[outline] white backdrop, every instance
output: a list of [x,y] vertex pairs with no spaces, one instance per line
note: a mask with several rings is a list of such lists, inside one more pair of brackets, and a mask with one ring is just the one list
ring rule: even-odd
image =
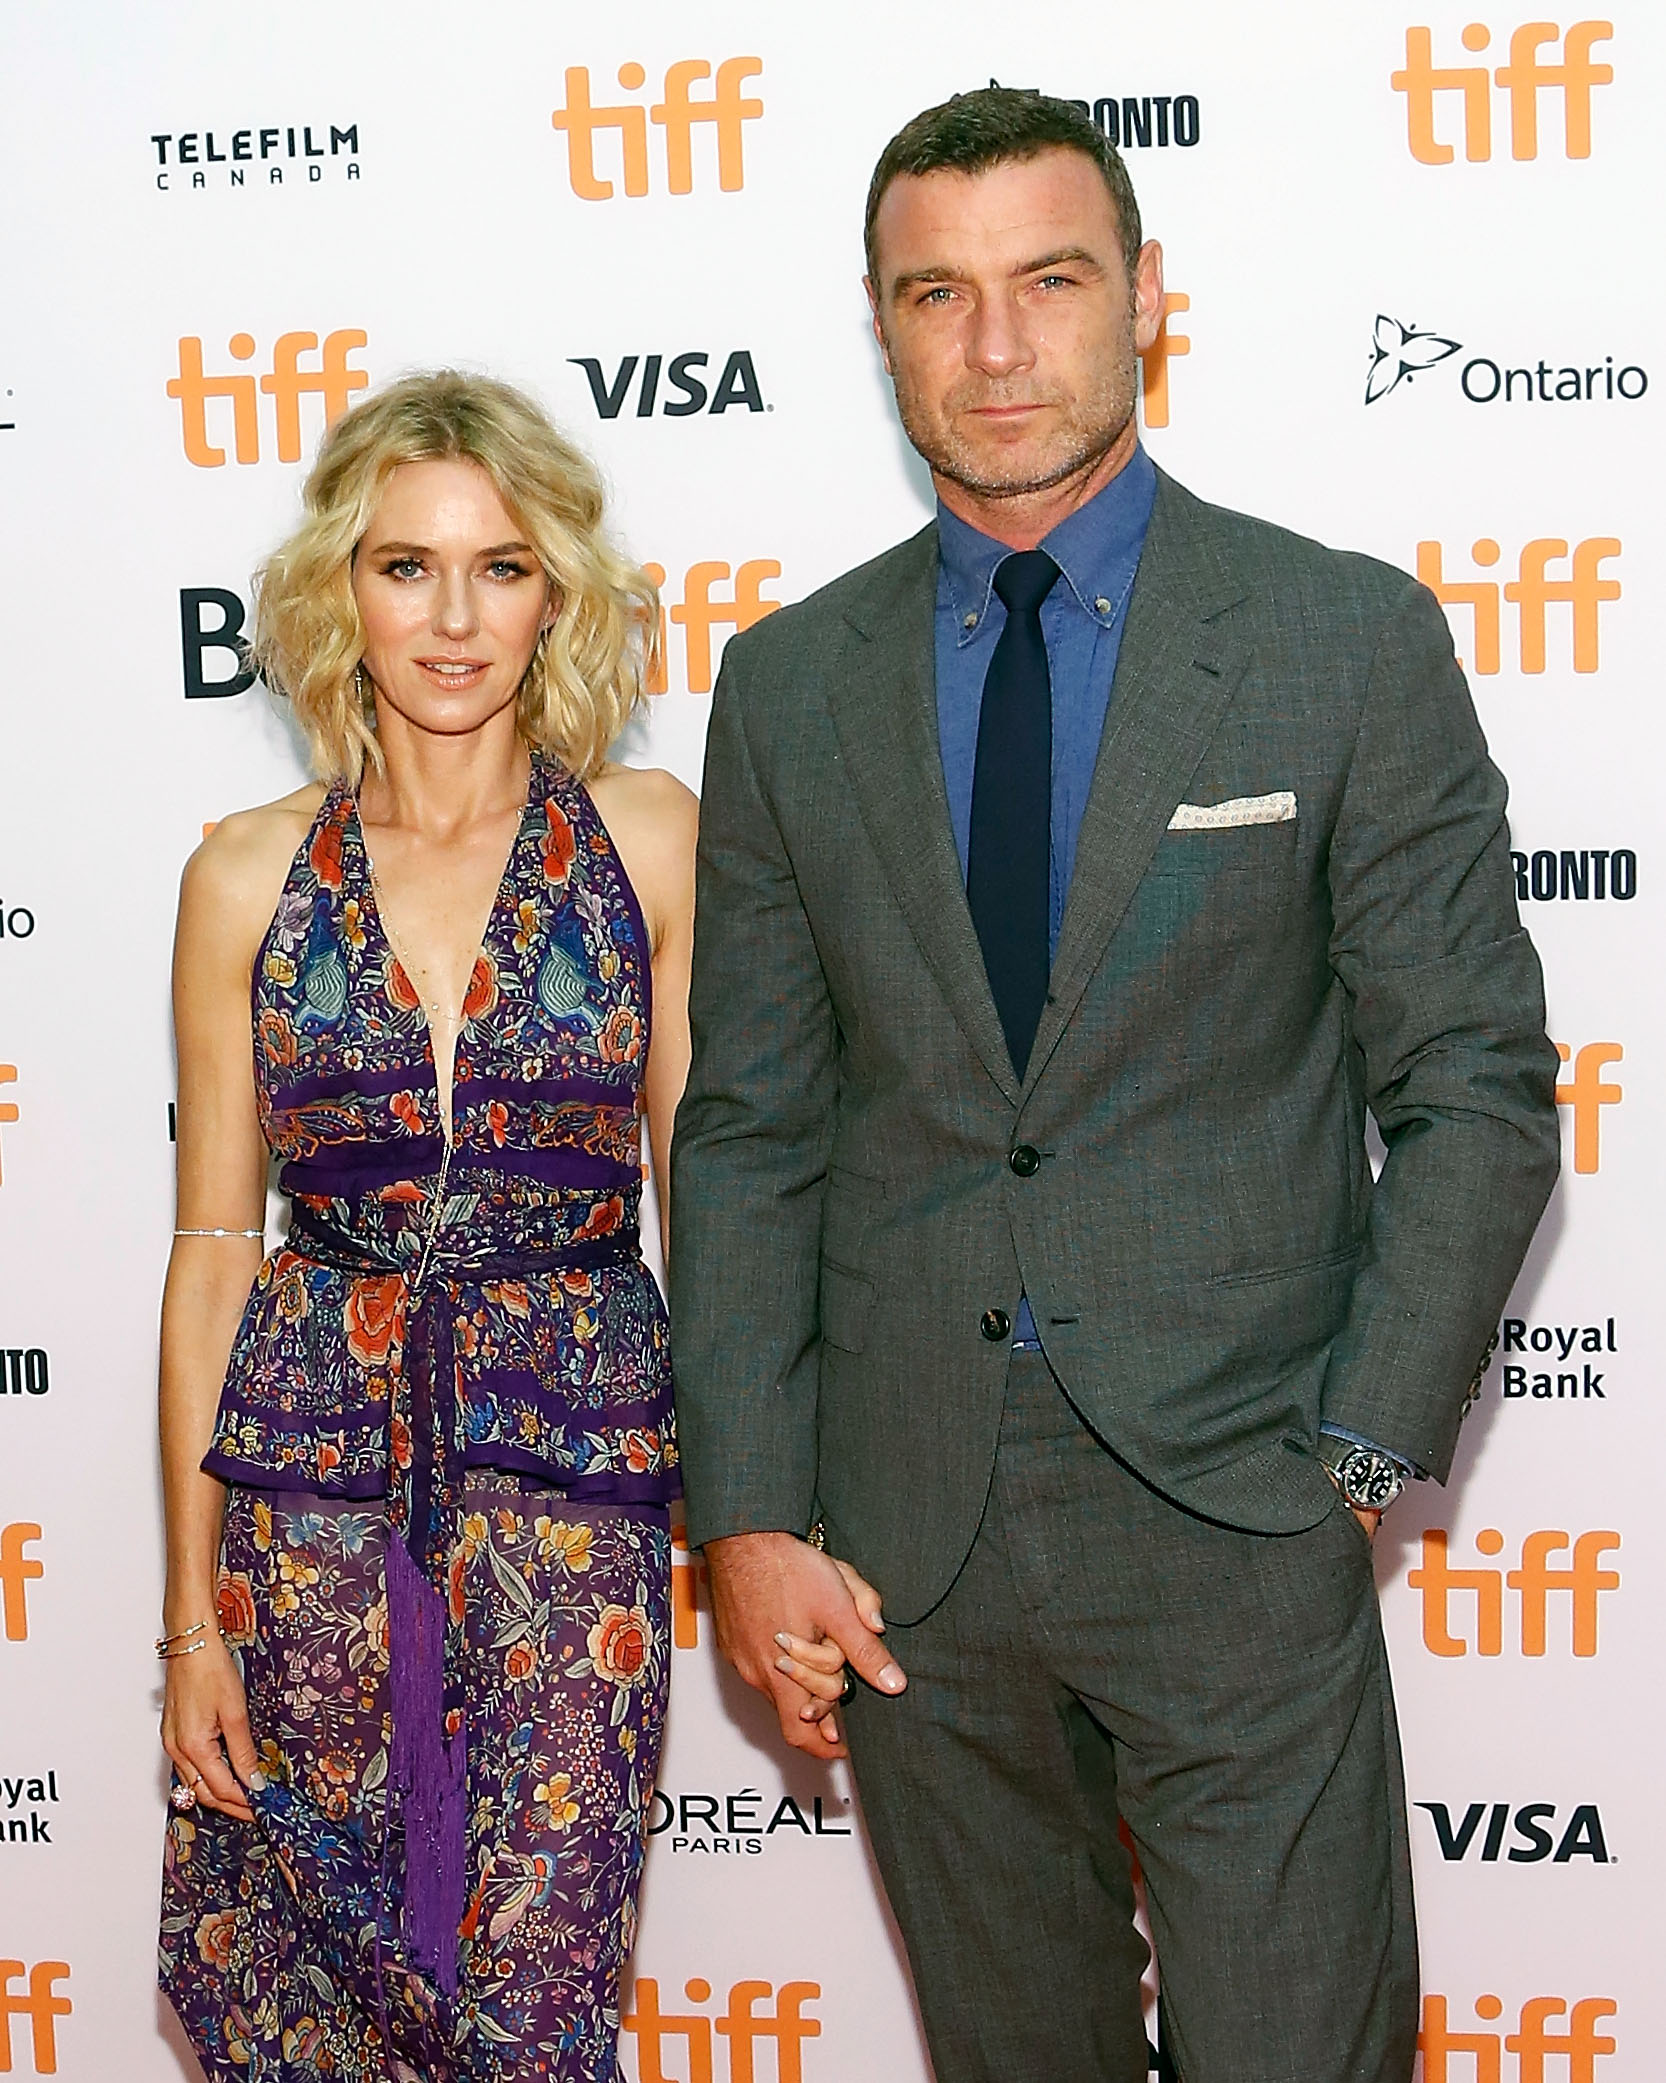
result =
[[[895,427],[859,289],[861,200],[879,146],[918,107],[992,78],[1087,100],[1118,131],[1176,298],[1166,368],[1148,364],[1151,451],[1195,490],[1442,580],[1491,744],[1514,784],[1513,826],[1568,1081],[1569,1169],[1516,1297],[1451,1489],[1409,1495],[1381,1537],[1380,1575],[1405,1731],[1425,1959],[1425,2083],[1644,2083],[1666,2038],[1657,1898],[1661,1419],[1647,1398],[1662,1326],[1654,1192],[1661,1170],[1657,660],[1661,649],[1661,16],[1631,0],[1609,20],[1554,24],[1438,3],[1178,0],[1160,8],[845,5],[834,14],[723,0],[593,11],[502,0],[494,8],[67,4],[8,14],[0,87],[6,293],[0,304],[0,568],[5,572],[0,872],[0,2071],[171,2083],[183,2069],[152,1992],[162,1780],[155,1737],[159,1540],[152,1409],[157,1295],[172,1221],[167,956],[178,871],[207,820],[295,785],[296,747],[262,690],[185,698],[189,672],[225,680],[233,654],[182,645],[182,595],[195,628],[218,628],[294,512],[326,410],[408,368],[460,361],[528,384],[602,461],[625,542],[668,574],[669,681],[623,749],[697,783],[713,659],[746,601],[789,601],[920,525],[926,482]],[[793,2083],[925,2077],[907,1989],[840,1773],[791,1768],[716,1664],[686,1553],[674,1706],[636,1970],[679,2026],[623,2039],[632,2076]],[[755,2043],[714,2023],[750,2010],[779,2028]],[[570,112],[634,110],[589,134]],[[728,117],[677,116],[719,95]]]

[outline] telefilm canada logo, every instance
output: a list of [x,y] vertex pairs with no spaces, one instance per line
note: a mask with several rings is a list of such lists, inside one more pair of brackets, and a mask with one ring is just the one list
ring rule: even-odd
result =
[[1636,403],[1647,394],[1650,380],[1645,367],[1606,352],[1600,361],[1554,362],[1547,355],[1532,358],[1476,353],[1467,354],[1463,343],[1434,329],[1379,312],[1374,322],[1363,401],[1368,407],[1414,385],[1418,377],[1455,365],[1459,391],[1467,403],[1478,406],[1540,406]]
[[150,134],[155,188],[163,192],[222,192],[335,185],[361,180],[359,124],[285,122],[242,127],[224,125]]

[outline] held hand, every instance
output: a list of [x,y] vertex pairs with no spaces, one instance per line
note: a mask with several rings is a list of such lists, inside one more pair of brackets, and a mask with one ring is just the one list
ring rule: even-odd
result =
[[732,1536],[708,1543],[705,1547],[719,1647],[744,1681],[774,1702],[785,1741],[810,1755],[826,1758],[847,1756],[831,1711],[841,1694],[839,1672],[847,1661],[859,1677],[881,1693],[897,1694],[906,1686],[906,1676],[877,1639],[882,1624],[878,1594],[852,1570],[784,1531]]
[[258,1761],[249,1725],[244,1687],[230,1655],[216,1633],[201,1652],[168,1660],[161,1740],[183,1783],[193,1787],[201,1805],[250,1822],[254,1815],[243,1790]]

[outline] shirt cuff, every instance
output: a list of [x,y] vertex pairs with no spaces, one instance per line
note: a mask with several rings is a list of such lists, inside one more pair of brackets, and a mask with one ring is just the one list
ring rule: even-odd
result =
[[1395,1463],[1407,1479],[1426,1479],[1427,1472],[1393,1451],[1383,1447],[1377,1442],[1352,1430],[1327,1422],[1321,1422],[1319,1429],[1321,1433],[1348,1441],[1353,1444],[1381,1454]]

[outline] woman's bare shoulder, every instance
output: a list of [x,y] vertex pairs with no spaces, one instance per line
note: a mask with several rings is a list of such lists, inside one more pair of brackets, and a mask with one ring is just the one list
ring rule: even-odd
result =
[[321,783],[310,783],[273,802],[229,814],[211,827],[186,864],[181,903],[203,902],[239,915],[258,913],[263,927],[275,907],[292,859],[305,837],[327,792]]
[[613,823],[616,818],[641,828],[644,838],[651,832],[673,845],[692,835],[698,820],[698,797],[669,771],[658,768],[635,768],[611,763],[606,763],[588,785],[605,822]]

